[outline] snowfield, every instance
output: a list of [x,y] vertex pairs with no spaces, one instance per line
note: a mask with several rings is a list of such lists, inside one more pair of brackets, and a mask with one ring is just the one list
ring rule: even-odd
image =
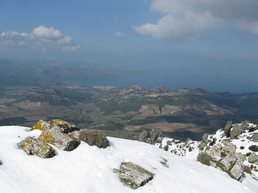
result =
[[[0,192],[3,193],[132,193],[130,192],[139,193],[254,193],[258,191],[258,182],[252,178],[248,173],[245,180],[241,183],[230,178],[226,173],[212,167],[209,167],[195,161],[193,157],[179,157],[168,152],[162,150],[155,146],[140,142],[109,137],[110,145],[107,149],[100,149],[95,146],[90,146],[82,141],[79,147],[70,152],[60,150],[54,147],[58,155],[49,159],[43,159],[36,156],[29,156],[22,150],[18,149],[17,144],[19,142],[27,136],[39,136],[42,131],[29,131],[29,128],[16,126],[4,126],[0,128],[0,159],[3,163],[0,166]],[[155,174],[154,178],[144,186],[134,190],[122,184],[116,174],[112,172],[114,168],[119,168],[121,162],[129,162],[129,161],[139,165]],[[169,169],[160,163],[165,159],[168,161]]]

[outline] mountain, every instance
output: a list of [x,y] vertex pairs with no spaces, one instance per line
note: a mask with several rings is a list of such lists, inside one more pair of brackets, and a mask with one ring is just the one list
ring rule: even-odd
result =
[[[25,152],[18,148],[17,143],[29,136],[39,137],[43,131],[35,130],[30,131],[30,128],[17,126],[0,127],[0,185],[1,193],[54,193],[58,192],[67,193],[84,193],[88,192],[95,193],[111,193],[131,192],[152,193],[156,192],[173,193],[197,192],[202,193],[215,193],[219,192],[224,193],[252,193],[257,192],[258,184],[248,173],[242,183],[232,179],[225,173],[216,169],[201,164],[191,157],[179,157],[163,150],[155,146],[140,142],[129,140],[107,137],[110,143],[107,148],[101,149],[83,142],[73,151],[65,151],[61,150],[55,146],[52,146],[56,153],[55,157],[46,159],[40,158],[34,155],[27,155]],[[121,163],[136,163],[142,170],[147,170],[153,174],[153,178],[145,184],[141,184],[141,188],[133,189],[125,185],[119,180],[118,169]]]
[[16,125],[31,126],[36,123],[39,119],[48,120],[57,118],[69,121],[83,128],[90,128],[104,131],[109,135],[125,138],[136,139],[142,130],[147,129],[158,128],[162,130],[163,134],[180,139],[184,139],[191,138],[199,141],[204,133],[212,133],[224,126],[227,121],[240,122],[247,120],[258,122],[258,93],[237,94],[223,93],[211,93],[199,88],[195,89],[190,89],[184,88],[176,90],[170,90],[164,87],[159,87],[151,89],[144,89],[136,85],[125,88],[121,88],[112,86],[95,86],[89,87],[68,85],[70,86],[51,85],[53,86],[27,87],[8,87],[0,88],[0,125]]
[[42,86],[72,84],[76,84],[82,82],[86,83],[93,80],[97,81],[104,80],[111,80],[128,77],[132,76],[132,72],[111,67],[90,64],[84,63],[69,62],[47,61],[28,61],[16,60],[0,59],[0,88],[2,87],[15,86],[13,87],[22,86]]

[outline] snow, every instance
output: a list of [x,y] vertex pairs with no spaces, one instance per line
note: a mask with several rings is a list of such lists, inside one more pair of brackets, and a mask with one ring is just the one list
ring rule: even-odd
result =
[[[24,152],[17,148],[16,144],[27,136],[39,136],[40,131],[29,131],[29,128],[16,126],[0,127],[0,159],[3,163],[0,167],[0,192],[3,193],[123,193],[205,193],[253,193],[258,191],[258,183],[249,174],[242,183],[232,179],[225,173],[214,168],[203,165],[188,157],[180,157],[162,150],[155,146],[140,142],[109,137],[110,147],[104,149],[100,149],[95,146],[90,146],[83,142],[78,148],[70,152],[66,152],[55,148],[58,155],[53,158],[47,159],[42,159],[35,156],[29,156]],[[112,172],[113,168],[119,168],[121,162],[127,162],[129,161],[135,163],[155,174],[154,179],[144,186],[134,190],[122,184],[119,180],[118,176]],[[162,165],[163,157],[168,161],[169,168]]]

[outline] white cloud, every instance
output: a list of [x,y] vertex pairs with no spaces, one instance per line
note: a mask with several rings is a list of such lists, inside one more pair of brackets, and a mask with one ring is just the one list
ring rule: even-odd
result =
[[115,32],[115,34],[114,35],[118,37],[125,37],[127,35],[125,33],[119,32]]
[[65,44],[69,43],[72,39],[71,37],[67,36],[63,37],[63,38],[58,40],[57,43],[60,44]]
[[151,0],[151,10],[159,13],[166,14],[156,23],[148,23],[137,26],[133,26],[133,29],[137,32],[144,35],[155,37],[155,38],[176,40],[181,39],[190,39],[195,38],[198,32],[212,28],[218,28],[226,26],[247,31],[252,33],[258,35],[258,0],[186,0]]
[[67,52],[74,52],[80,49],[80,45],[66,45],[68,46],[64,46],[62,49],[62,51]]
[[52,27],[48,28],[42,25],[38,27],[33,30],[32,35],[37,36],[35,37],[48,38],[58,38],[62,37],[62,33],[58,30],[53,28]]
[[52,49],[56,49],[67,52],[71,51],[72,52],[76,51],[80,49],[80,46],[72,43],[72,39],[71,37],[62,35],[61,31],[52,27],[46,27],[42,25],[33,29],[31,33],[20,32],[10,31],[0,33],[0,48],[5,49],[9,48],[8,49],[14,48],[15,50],[16,46],[22,47],[26,46],[28,48],[42,50],[40,51],[46,52]]

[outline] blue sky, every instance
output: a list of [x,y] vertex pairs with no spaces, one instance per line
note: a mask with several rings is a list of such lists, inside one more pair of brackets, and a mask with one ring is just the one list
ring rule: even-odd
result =
[[53,0],[0,0],[0,58],[33,59],[50,59],[70,61],[77,61],[105,65],[114,65],[136,70],[150,70],[163,74],[167,74],[164,82],[157,81],[161,84],[169,86],[168,82],[178,82],[173,87],[203,87],[208,90],[217,91],[248,92],[258,91],[258,0],[252,0],[166,0]]

